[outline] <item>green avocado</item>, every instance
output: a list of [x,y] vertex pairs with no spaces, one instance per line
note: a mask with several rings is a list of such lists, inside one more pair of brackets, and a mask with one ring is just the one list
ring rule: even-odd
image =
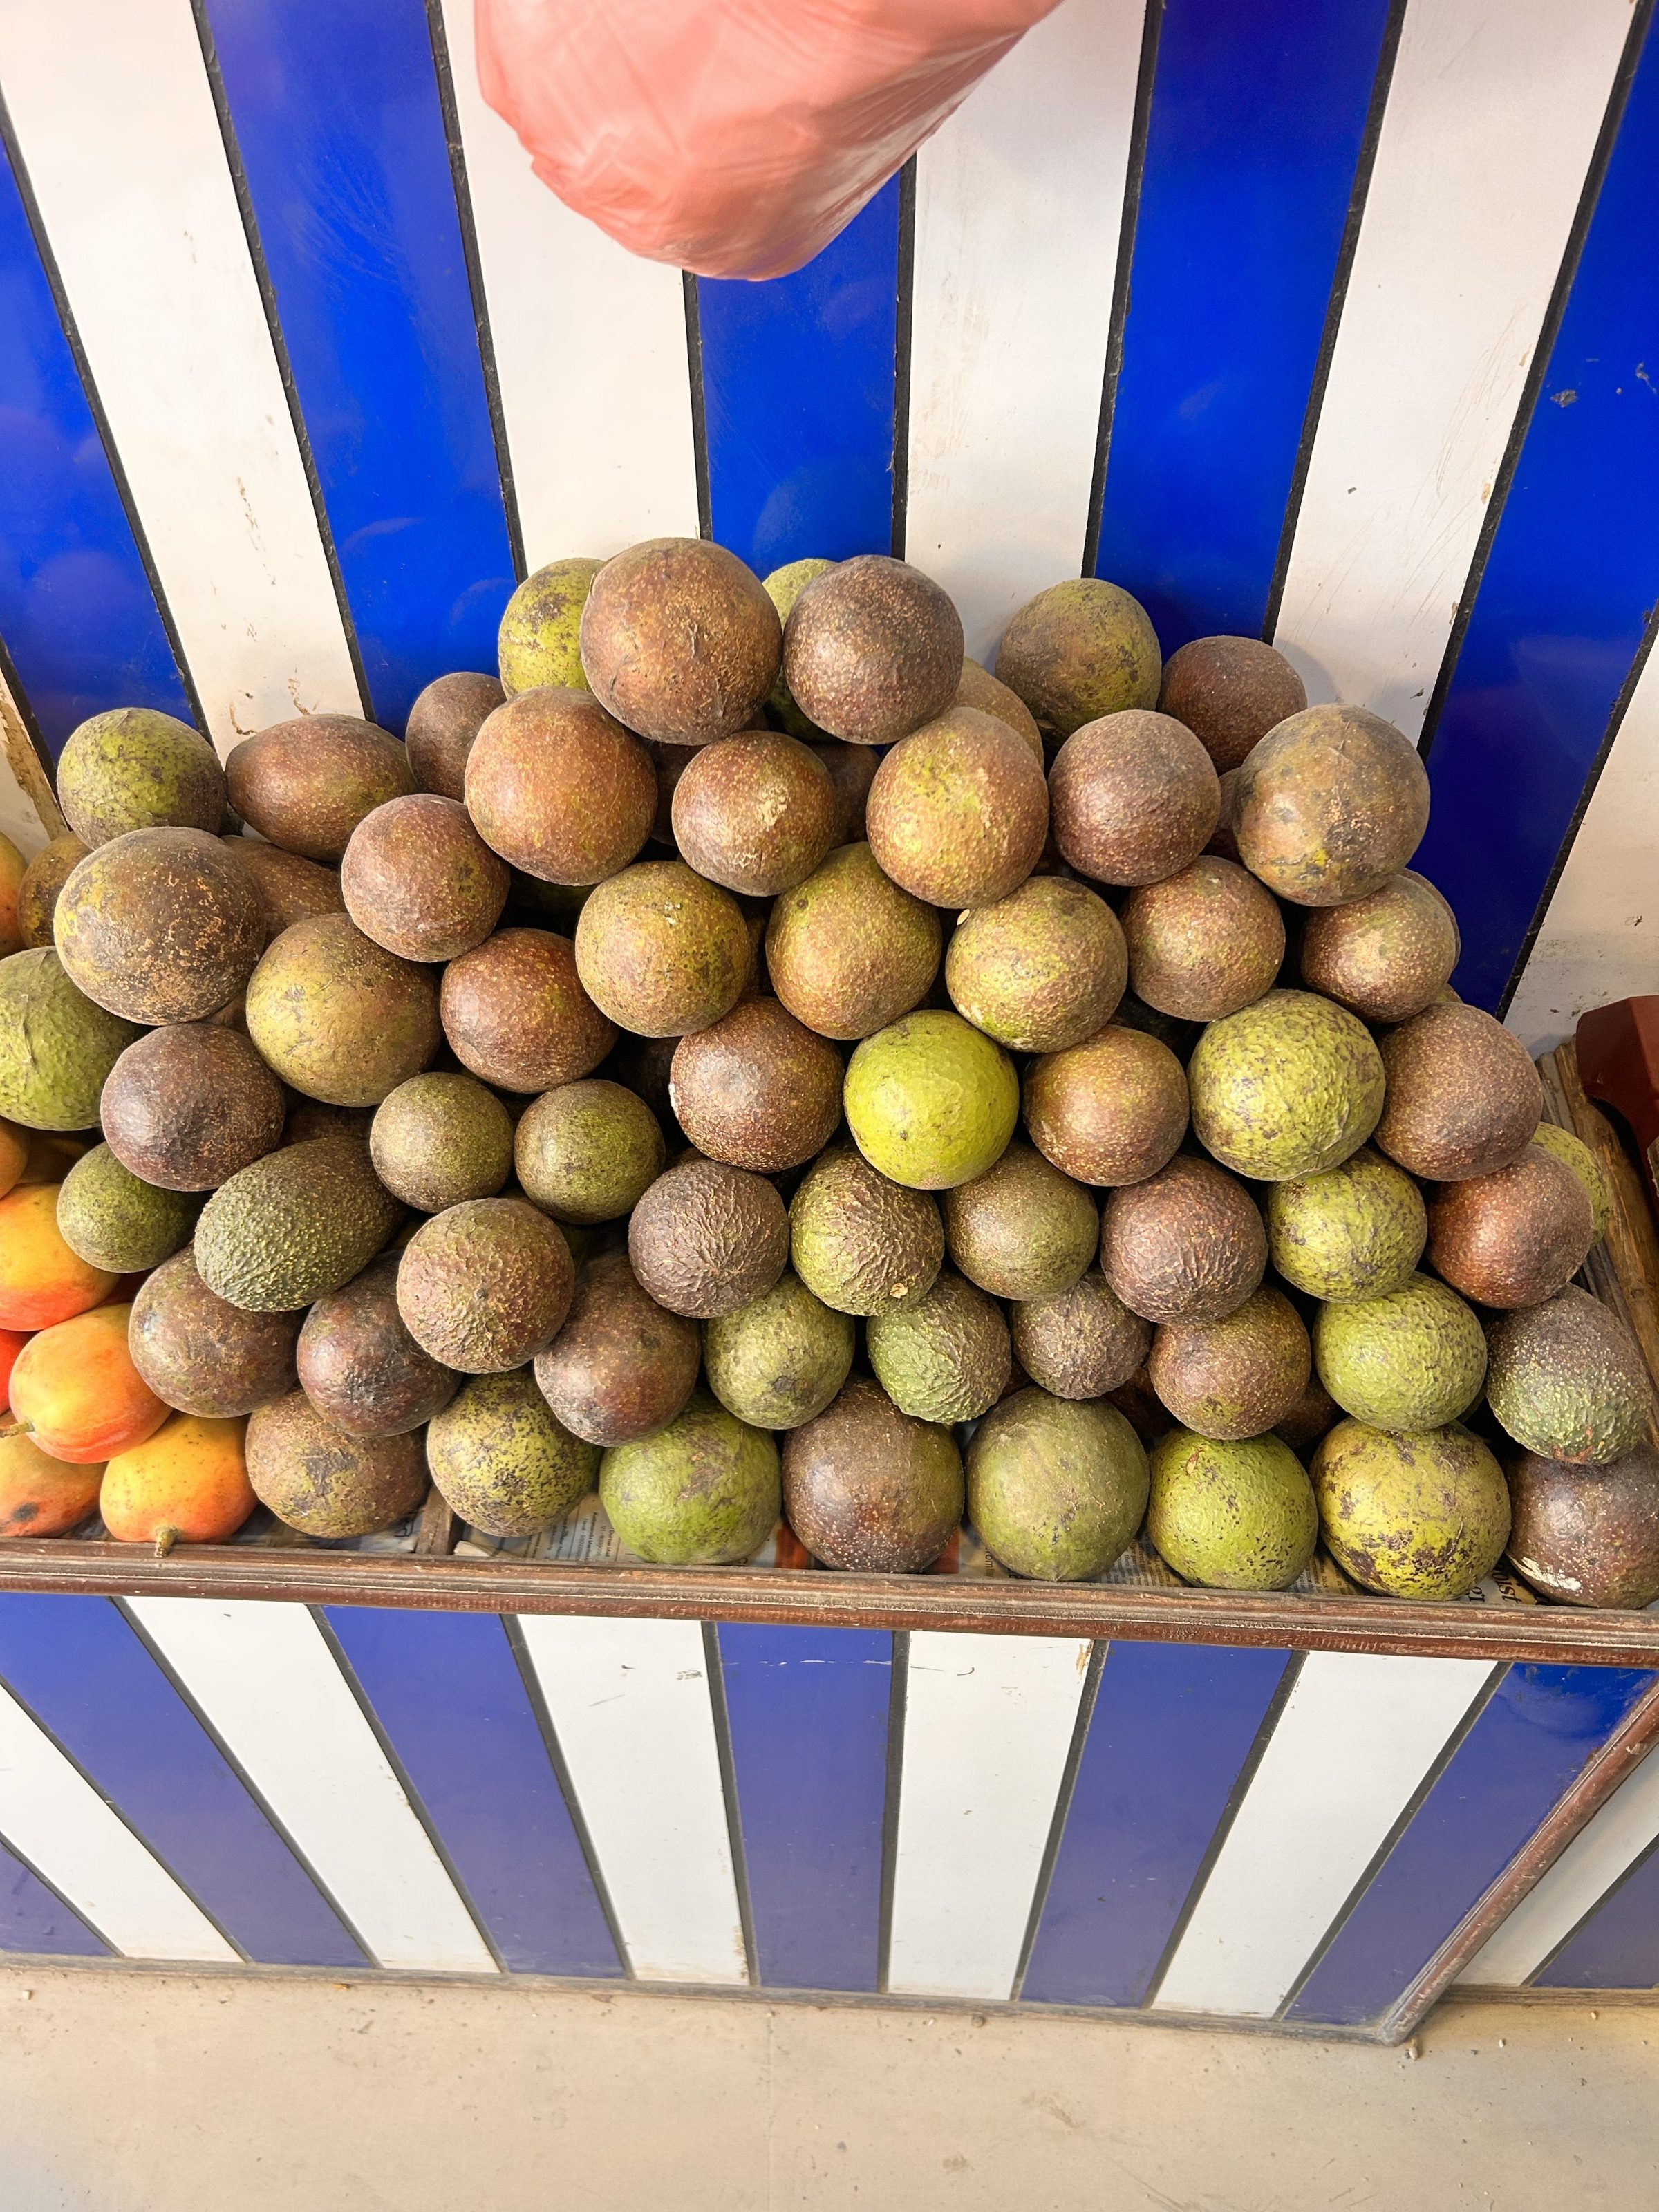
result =
[[855,1322],[818,1299],[795,1274],[787,1272],[775,1286],[742,1308],[704,1323],[703,1360],[710,1389],[729,1412],[756,1428],[791,1431],[821,1413],[836,1395],[850,1370],[855,1344]]
[[162,1188],[144,1182],[123,1165],[106,1144],[97,1145],[73,1164],[61,1186],[58,1204],[58,1233],[75,1253],[91,1265],[118,1274],[151,1270],[188,1243],[203,1201],[202,1195]]
[[1240,1441],[1218,1441],[1178,1427],[1158,1440],[1152,1453],[1147,1532],[1159,1553],[1184,1581],[1204,1587],[1238,1590],[1282,1589],[1296,1580],[1311,1559],[1318,1534],[1318,1518],[1310,1478],[1287,1445],[1271,1434]]
[[1502,1554],[1510,1531],[1510,1502],[1502,1470],[1486,1445],[1459,1424],[1407,1435],[1393,1434],[1351,1419],[1340,1424],[1319,1441],[1312,1458],[1312,1480],[1327,1547],[1343,1570],[1363,1587],[1389,1596],[1442,1601],[1462,1598],[1489,1573]]
[[556,1419],[536,1384],[530,1367],[501,1373],[474,1376],[428,1423],[426,1436],[427,1464],[439,1492],[463,1521],[489,1534],[508,1539],[538,1534],[555,1526],[592,1487],[599,1461],[599,1448],[575,1437]]
[[1145,1449],[1123,1414],[1105,1401],[1063,1401],[1033,1385],[1003,1399],[977,1427],[967,1453],[968,1517],[995,1559],[1016,1575],[1050,1581],[1088,1581],[1104,1574],[1133,1540],[1146,1510],[1150,1478]]
[[675,1419],[644,1438],[605,1450],[600,1465],[600,1499],[621,1541],[641,1559],[672,1565],[733,1563],[750,1559],[776,1525],[781,1505],[781,1474],[777,1446],[770,1435],[742,1421],[700,1390]]
[[984,1174],[1003,1153],[1013,1133],[1019,1113],[1019,1087],[1012,1060],[1002,1048],[954,1012],[925,1010],[902,1018],[858,1045],[848,1068],[843,1097],[848,1122],[860,1152],[878,1171],[913,1189],[948,1189]]
[[1346,1160],[1372,1134],[1382,1111],[1385,1082],[1382,1057],[1364,1023],[1331,1001],[1308,992],[1274,990],[1205,1029],[1188,1066],[1194,1130],[1210,1153],[1236,1172],[1253,1179],[1274,1182],[1321,1173]]
[[945,1271],[915,1305],[873,1316],[866,1322],[866,1349],[875,1376],[899,1410],[911,1418],[946,1424],[978,1419],[994,1404],[1007,1383],[1012,1363],[1008,1328],[1000,1305],[981,1290],[958,1275]]
[[365,1145],[349,1135],[315,1139],[270,1153],[230,1177],[212,1194],[198,1222],[194,1248],[198,1273],[210,1291],[245,1311],[280,1312],[307,1306],[360,1273],[382,1249],[402,1218],[402,1207],[374,1176]]
[[1409,1432],[1439,1429],[1469,1409],[1480,1396],[1488,1360],[1486,1339],[1475,1314],[1452,1290],[1437,1279],[1417,1273],[1401,1290],[1379,1297],[1321,1308],[1313,1332],[1316,1369],[1325,1389],[1346,1413],[1378,1429]]
[[1323,1301],[1340,1303],[1384,1296],[1405,1286],[1417,1268],[1427,1239],[1427,1211],[1418,1187],[1404,1171],[1366,1146],[1339,1165],[1321,1173],[1277,1182],[1267,1188],[1266,1210],[1272,1264],[1292,1286]]
[[0,961],[0,1115],[29,1128],[53,1131],[76,1131],[97,1126],[102,1085],[119,1054],[143,1033],[139,1024],[107,1012],[89,1000],[67,975],[54,949],[43,947],[20,951]]

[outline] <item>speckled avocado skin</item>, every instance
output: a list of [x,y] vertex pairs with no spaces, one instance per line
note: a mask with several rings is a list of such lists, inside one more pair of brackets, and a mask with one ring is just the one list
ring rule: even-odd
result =
[[1028,1144],[1015,1140],[986,1174],[945,1194],[944,1205],[947,1238],[953,1259],[963,1275],[995,1297],[1025,1302],[1068,1289],[1079,1280],[1097,1254],[1100,1220],[1090,1191],[1064,1175]]
[[1233,823],[1241,858],[1278,896],[1299,904],[1322,908],[1370,895],[1405,866],[1420,842],[1428,820],[1429,790],[1427,773],[1414,746],[1393,725],[1360,706],[1311,706],[1285,719],[1260,741],[1240,766],[1234,796]]
[[476,1376],[429,1422],[426,1433],[427,1460],[433,1480],[450,1506],[465,1522],[488,1534],[506,1538],[532,1534],[555,1526],[592,1486],[600,1461],[599,1449],[573,1436],[555,1417],[536,1385],[528,1367],[502,1374]]
[[999,652],[994,673],[1023,701],[1044,732],[1064,738],[1097,717],[1129,708],[1154,707],[1159,696],[1163,665],[1157,635],[1145,609],[1121,588],[1102,580],[1081,577],[1049,586],[1020,608],[1007,626]]
[[677,1419],[646,1439],[607,1449],[600,1464],[600,1498],[621,1540],[641,1559],[660,1564],[718,1564],[750,1559],[775,1526],[782,1499],[778,1448],[769,1435],[741,1421],[700,1390]]
[[226,775],[213,749],[191,726],[164,713],[144,708],[120,708],[93,715],[70,732],[58,762],[58,799],[71,830],[89,847],[98,846],[132,830],[170,826],[217,833],[222,823],[226,799]]
[[945,956],[945,981],[951,1000],[966,1018],[1012,1051],[1048,1054],[1081,1044],[1109,1022],[1126,988],[1127,954],[1121,927],[1109,906],[1089,887],[1069,878],[1037,874],[1001,901],[976,908],[961,918]]
[[1294,1287],[1325,1302],[1338,1303],[1387,1295],[1403,1287],[1416,1270],[1427,1239],[1427,1212],[1421,1194],[1408,1176],[1369,1147],[1364,1147],[1339,1166],[1315,1175],[1276,1182],[1268,1188],[1266,1211],[1273,1267]]
[[870,1316],[912,1305],[924,1297],[940,1271],[945,1242],[938,1202],[927,1193],[908,1189],[881,1175],[849,1146],[837,1146],[825,1152],[804,1176],[790,1207],[791,1255],[797,1273],[827,1305],[851,1316]]
[[843,1101],[848,1125],[859,1149],[877,1170],[899,1183],[921,1189],[949,1188],[982,1174],[1000,1157],[1012,1134],[1019,1112],[1019,1086],[1012,1061],[1001,1048],[952,1012],[929,1010],[908,1016],[859,1045],[848,1068]]
[[1610,1310],[1578,1287],[1571,1285],[1540,1305],[1498,1316],[1490,1325],[1487,1395],[1492,1413],[1507,1432],[1528,1451],[1576,1464],[1605,1464],[1634,1449],[1647,1434],[1651,1385],[1631,1333]]
[[255,1411],[250,1418],[246,1442],[247,1474],[257,1498],[288,1525],[314,1537],[338,1539],[372,1533],[403,1521],[419,1504],[428,1485],[420,1436],[411,1433],[374,1438],[354,1437],[322,1419],[301,1390]]
[[1287,1446],[1271,1434],[1238,1441],[1218,1441],[1179,1427],[1159,1440],[1152,1451],[1147,1533],[1163,1559],[1187,1582],[1204,1587],[1240,1590],[1282,1589],[1296,1580],[1310,1563],[1317,1538],[1318,1520],[1312,1487],[1302,1466]]
[[103,1083],[121,1053],[142,1034],[139,1026],[95,1005],[69,979],[55,951],[43,947],[21,951],[0,962],[0,1115],[31,1129],[74,1131],[96,1126]]
[[248,1312],[283,1312],[307,1306],[362,1271],[381,1249],[401,1218],[401,1208],[373,1173],[366,1147],[351,1137],[325,1137],[271,1152],[232,1176],[214,1192],[198,1222],[194,1249],[202,1279],[212,1292]]
[[844,1384],[854,1355],[855,1328],[852,1319],[819,1300],[793,1273],[787,1273],[773,1288],[734,1313],[709,1321],[704,1330],[704,1360],[709,1388],[726,1409],[756,1427],[791,1430],[822,1413]]
[[1535,1589],[1559,1602],[1595,1607],[1646,1608],[1659,1595],[1659,1454],[1645,1442],[1620,1458],[1594,1469],[1526,1454],[1507,1469],[1512,1512],[1507,1556],[1518,1572]]
[[967,1452],[969,1518],[994,1557],[1012,1572],[1035,1579],[1061,1582],[1090,1580],[1105,1572],[1132,1540],[1146,1511],[1150,1480],[1146,1451],[1125,1417],[1109,1404],[1063,1401],[1034,1386],[1004,1399],[978,1426]]
[[1012,1363],[1009,1332],[1000,1309],[986,1293],[955,1273],[945,1273],[915,1308],[872,1316],[866,1327],[866,1350],[878,1379],[901,1412],[920,1419],[949,1424],[978,1419],[995,1403],[1008,1382]]
[[960,682],[963,649],[962,622],[946,592],[923,572],[887,556],[861,555],[836,564],[805,585],[791,606],[783,637],[782,678],[800,712],[834,738],[860,744],[893,744],[950,708]]
[[1511,1525],[1509,1496],[1498,1462],[1480,1439],[1456,1424],[1410,1435],[1389,1433],[1351,1419],[1333,1428],[1315,1449],[1310,1471],[1325,1543],[1342,1569],[1363,1587],[1388,1596],[1445,1601],[1460,1598],[1483,1579],[1502,1554]]
[[133,1175],[104,1143],[94,1147],[71,1167],[60,1190],[58,1206],[58,1231],[72,1250],[92,1265],[118,1273],[152,1269],[188,1242],[202,1199],[151,1185]]
[[805,881],[775,899],[764,939],[768,969],[776,997],[803,1023],[826,1037],[850,1041],[870,1036],[910,1011],[926,996],[939,967],[943,933],[939,913],[882,874],[866,842],[838,847]]
[[498,632],[498,659],[502,687],[508,695],[545,686],[586,687],[580,648],[580,618],[593,580],[605,563],[595,558],[572,556],[549,562],[529,575],[514,592],[503,613]]
[[912,1572],[926,1568],[942,1553],[961,1522],[964,1494],[962,1458],[949,1428],[902,1414],[875,1381],[854,1375],[821,1415],[789,1433],[783,1448],[784,1498],[790,1524],[806,1549],[822,1565],[848,1571]]
[[1209,1439],[1230,1442],[1257,1437],[1278,1425],[1299,1403],[1310,1379],[1311,1356],[1307,1330],[1288,1299],[1271,1285],[1264,1285],[1232,1313],[1212,1322],[1164,1325],[1156,1332],[1149,1364],[1150,1381],[1161,1401],[1182,1425]]
[[1603,1168],[1589,1148],[1575,1133],[1547,1121],[1540,1121],[1532,1139],[1573,1170],[1583,1185],[1591,1204],[1595,1241],[1599,1242],[1606,1234],[1613,1212],[1612,1189]]
[[94,848],[67,878],[54,914],[54,939],[66,974],[95,1002],[126,1019],[152,1024],[204,1019],[218,1012],[246,986],[266,944],[263,913],[252,884],[222,841],[199,830],[163,828],[133,830]]
[[1486,1368],[1486,1345],[1479,1321],[1463,1300],[1444,1285],[1419,1273],[1400,1290],[1382,1297],[1322,1307],[1314,1327],[1315,1360],[1321,1382],[1346,1413],[1380,1429],[1400,1432],[1437,1430],[1468,1410],[1479,1398]]
[[1194,1129],[1209,1152],[1239,1174],[1269,1182],[1315,1174],[1340,1164],[1370,1136],[1384,1108],[1383,1063],[1367,1030],[1354,1016],[1309,992],[1274,991],[1205,1030],[1188,1066]]

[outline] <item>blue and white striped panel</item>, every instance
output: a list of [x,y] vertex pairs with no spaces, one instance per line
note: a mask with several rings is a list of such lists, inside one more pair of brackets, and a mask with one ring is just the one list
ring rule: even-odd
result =
[[[1649,1673],[1191,1646],[987,1636],[493,1615],[166,1599],[116,1601],[20,1595],[0,1597],[0,1952],[328,1970],[525,1974],[1076,2007],[1365,2028],[1387,2016],[1654,1682]],[[1464,1975],[1468,1982],[1650,1984],[1659,1974],[1650,1907],[1659,1823],[1659,1765],[1641,1770],[1598,1814]]]

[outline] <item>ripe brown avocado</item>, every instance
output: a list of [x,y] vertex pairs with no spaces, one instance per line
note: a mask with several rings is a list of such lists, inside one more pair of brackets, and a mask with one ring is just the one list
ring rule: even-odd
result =
[[1011,1307],[1010,1322],[1014,1356],[1030,1379],[1054,1395],[1072,1401],[1100,1398],[1127,1383],[1146,1359],[1151,1339],[1150,1325],[1128,1310],[1095,1267],[1069,1289]]
[[1100,1231],[1096,1204],[1089,1191],[1059,1170],[1031,1146],[1016,1139],[986,1173],[942,1194],[947,1244],[955,1264],[969,1280],[997,1298],[1027,1301],[1068,1289],[1080,1278],[1095,1257]]
[[1271,728],[1307,706],[1305,685],[1286,658],[1257,638],[1218,635],[1195,639],[1179,647],[1164,664],[1158,710],[1185,724],[1201,740],[1220,774],[1237,768]]
[[406,757],[418,788],[458,801],[464,799],[465,763],[482,724],[507,696],[496,677],[476,672],[458,672],[435,678],[420,692],[410,710],[404,733]]
[[1189,1101],[1186,1073],[1169,1047],[1152,1036],[1114,1023],[1080,1045],[1035,1060],[1027,1071],[1024,1087],[1025,1122],[1033,1143],[1054,1165],[1079,1182],[1107,1187],[1137,1183],[1162,1169],[1176,1152],[1188,1127]]
[[514,1092],[538,1092],[587,1074],[603,1060],[617,1042],[617,1030],[588,996],[580,980],[571,940],[548,930],[515,927],[500,930],[471,951],[452,962],[444,972],[440,994],[440,1014],[445,1038],[462,1065],[482,1081]]
[[776,610],[758,579],[734,555],[711,541],[664,537],[645,541],[609,560],[596,574],[582,611],[580,632],[581,663],[595,696],[626,727],[653,741],[695,745],[731,737],[749,726],[779,674],[782,635]]
[[866,744],[891,744],[944,713],[955,699],[963,673],[963,639],[960,617],[947,594],[921,571],[885,556],[863,555],[838,563],[809,582],[793,605],[784,635],[782,674],[799,710],[832,738]]
[[467,758],[464,790],[466,810],[483,842],[513,867],[536,879],[572,887],[594,884],[628,866],[650,835],[657,805],[657,775],[647,748],[586,690],[548,688],[519,693],[495,710],[479,730]]
[[241,741],[228,757],[226,769],[230,805],[236,813],[270,843],[317,862],[338,862],[357,823],[376,806],[416,788],[404,747],[384,730],[356,717],[314,714],[279,723]]
[[353,833],[341,865],[340,886],[346,909],[359,929],[379,945],[404,959],[420,963],[447,963],[482,943],[494,929],[507,901],[509,869],[477,833],[464,807],[447,798],[421,793],[388,802],[368,815]]
[[1360,706],[1321,704],[1291,715],[1261,740],[1241,766],[1234,796],[1234,827],[1242,861],[1279,896],[1310,908],[1336,906],[1377,891],[1409,861],[1427,826],[1429,799],[1428,775],[1415,747],[1391,724]]
[[948,1428],[902,1415],[874,1380],[854,1375],[823,1413],[787,1433],[782,1454],[784,1505],[790,1524],[809,1553],[824,1565],[857,1572],[917,1572],[933,1564],[957,1530],[965,1501],[962,1458]]
[[127,1019],[149,1024],[204,1020],[215,1014],[245,988],[265,945],[264,918],[252,884],[217,836],[196,830],[164,828],[131,831],[96,848],[75,868],[58,896],[53,935],[64,974],[95,1005]]
[[686,1405],[696,1380],[702,1353],[696,1322],[665,1310],[641,1287],[624,1251],[596,1255],[577,1273],[571,1306],[562,1329],[534,1361],[536,1382],[553,1413],[572,1433],[596,1445],[609,1447],[636,1440],[672,1421]]
[[269,939],[298,921],[345,909],[338,872],[252,837],[229,836],[222,841],[253,885]]
[[525,1364],[550,1342],[564,1322],[574,1292],[574,1267],[568,1245],[557,1225],[522,1199],[495,1197],[463,1202],[422,1223],[404,1248],[398,1266],[396,1300],[404,1324],[416,1343],[440,1364],[469,1374],[501,1372]]
[[1036,595],[1014,614],[1000,642],[994,674],[1024,702],[1045,734],[1065,738],[1087,722],[1125,709],[1153,708],[1158,696],[1162,664],[1157,635],[1145,609],[1124,590],[1103,580],[1083,577],[1054,585]]
[[65,881],[91,848],[77,836],[67,835],[53,839],[31,859],[19,884],[17,894],[17,927],[22,946],[30,949],[50,947],[53,942],[53,922],[58,898]]
[[1534,1142],[1512,1165],[1492,1173],[1443,1185],[1429,1203],[1428,1262],[1452,1287],[1481,1305],[1504,1309],[1535,1305],[1563,1289],[1581,1267],[1595,1238],[1594,1216],[1586,1188],[1569,1166]]
[[698,873],[736,893],[769,898],[806,879],[839,839],[842,812],[830,769],[814,750],[781,732],[747,732],[714,746],[693,750],[683,756],[671,787],[670,827],[681,855]]
[[246,1441],[247,1475],[256,1496],[285,1524],[313,1537],[338,1540],[372,1533],[393,1526],[413,1512],[426,1493],[428,1480],[421,1440],[414,1432],[374,1437],[356,1437],[325,1419],[301,1390],[256,1410],[250,1419]]
[[1312,1372],[1309,1334],[1288,1299],[1272,1285],[1263,1285],[1231,1313],[1214,1322],[1165,1324],[1154,1335],[1149,1365],[1152,1387],[1178,1423],[1199,1435],[1218,1441],[1243,1441],[1273,1430],[1298,1407]]
[[1449,1182],[1491,1174],[1517,1161],[1531,1142],[1542,1109],[1541,1080],[1522,1042],[1489,1013],[1462,1002],[1436,1003],[1378,1039],[1388,1085],[1383,1110],[1374,1133],[1375,1144],[1408,1172],[1425,1180]]
[[1224,859],[1202,854],[1178,873],[1131,892],[1122,906],[1121,924],[1127,948],[1129,982],[1139,999],[1156,1011],[1183,1020],[1207,1022],[1237,1012],[1271,988],[1284,961],[1286,933],[1276,901],[1249,872]]
[[1524,1453],[1506,1468],[1512,1515],[1507,1555],[1518,1573],[1540,1593],[1559,1602],[1584,1607],[1644,1609],[1659,1596],[1659,1453],[1647,1442],[1608,1463],[1589,1468]]
[[192,1251],[187,1249],[165,1261],[149,1274],[134,1296],[127,1340],[132,1362],[150,1389],[176,1411],[206,1418],[236,1418],[296,1389],[295,1348],[303,1312],[247,1312],[209,1291],[198,1271]]
[[1156,1176],[1112,1194],[1103,1212],[1101,1271],[1123,1303],[1145,1319],[1158,1323],[1217,1322],[1243,1305],[1261,1283],[1267,1262],[1267,1237],[1261,1215],[1244,1186],[1211,1161],[1179,1154]]
[[283,1139],[286,1102],[282,1086],[246,1036],[215,1024],[173,1024],[145,1033],[118,1057],[106,1080],[100,1105],[105,1139],[120,1162],[144,1181],[173,1191],[210,1191],[276,1146]]
[[709,1158],[765,1175],[801,1165],[819,1153],[841,1121],[843,1069],[835,1045],[807,1028],[775,999],[744,1000],[716,1024],[680,1039],[671,1066],[670,1096],[672,1110],[690,1141]]
[[1221,801],[1217,772],[1202,744],[1182,724],[1149,709],[1127,709],[1087,724],[1066,739],[1049,772],[1053,837],[1066,864],[1092,880],[1124,887],[1154,884],[1184,869],[1201,854],[1217,827]]
[[776,1189],[762,1176],[696,1156],[669,1170],[649,1188],[635,1207],[629,1226],[629,1254],[635,1275],[649,1294],[670,1310],[700,1321],[733,1312],[775,1285],[789,1257],[788,1218]]
[[420,1348],[404,1325],[397,1306],[398,1260],[388,1255],[343,1287],[317,1300],[303,1320],[296,1351],[299,1382],[307,1396],[326,1419],[354,1436],[370,1437],[401,1434],[419,1427],[453,1398],[460,1378]]
[[1460,955],[1460,936],[1452,910],[1439,891],[1424,878],[1407,869],[1364,898],[1310,912],[1302,938],[1300,961],[1304,981],[1371,1023],[1405,1021],[1433,1002],[1448,981]]

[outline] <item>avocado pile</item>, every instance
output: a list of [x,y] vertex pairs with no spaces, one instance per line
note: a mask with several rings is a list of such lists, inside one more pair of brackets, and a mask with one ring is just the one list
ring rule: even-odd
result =
[[24,883],[28,947],[0,962],[0,1114],[27,1127],[101,1136],[64,1183],[58,1226],[73,1250],[112,1271],[153,1270],[132,1302],[131,1357],[166,1405],[247,1423],[247,1471],[259,1500],[307,1535],[345,1538],[405,1517],[428,1480],[471,1528],[503,1540],[548,1531],[595,1486],[623,1543],[653,1563],[745,1561],[786,1517],[807,1553],[829,1568],[909,1573],[933,1565],[966,1519],[1012,1574],[1070,1581],[1103,1575],[1141,1532],[1186,1583],[1237,1591],[1286,1588],[1323,1545],[1354,1583],[1396,1598],[1455,1599],[1504,1556],[1541,1595],[1581,1604],[1644,1605],[1659,1592],[1659,1464],[1648,1443],[1648,1379],[1627,1332],[1573,1281],[1607,1215],[1593,1156],[1541,1119],[1540,1078],[1515,1036],[1450,990],[1459,934],[1446,902],[1408,866],[1427,824],[1427,776],[1407,738],[1363,708],[1313,704],[1285,658],[1255,639],[1200,638],[1164,659],[1145,610],[1103,580],[1056,584],[1013,616],[992,672],[966,658],[957,611],[925,574],[886,556],[799,561],[763,580],[714,544],[669,538],[542,568],[515,592],[501,626],[500,672],[443,676],[416,701],[404,739],[346,715],[301,716],[247,738],[222,767],[194,731],[145,709],[96,716],[70,737],[59,774],[70,830]]

